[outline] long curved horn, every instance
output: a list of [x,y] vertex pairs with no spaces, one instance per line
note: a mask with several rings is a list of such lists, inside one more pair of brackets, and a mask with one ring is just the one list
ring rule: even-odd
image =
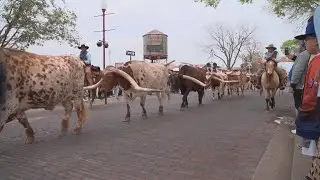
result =
[[[212,78],[221,81],[219,82],[228,83],[239,83],[239,81],[237,80],[232,80],[230,81],[224,80],[220,78],[217,78],[220,77],[221,76],[217,73],[213,72],[211,73]],[[217,77],[213,76],[212,75],[215,75],[219,77]]]
[[103,78],[101,78],[98,83],[95,84],[90,86],[83,87],[83,90],[89,90],[97,88],[103,81]]
[[238,83],[240,82],[235,80],[227,81],[214,76],[211,76],[211,78],[218,80],[221,82],[228,83]]
[[210,85],[211,81],[210,80],[208,84],[205,84],[197,79],[190,76],[184,75],[182,75],[182,78],[185,79],[189,80],[201,86],[206,87]]
[[123,71],[119,69],[111,68],[113,69],[109,69],[113,72],[116,73],[121,76],[125,78],[125,79],[129,81],[129,83],[133,86],[131,87],[137,91],[152,92],[161,92],[164,90],[153,89],[140,87],[130,75]]
[[176,61],[174,60],[164,65],[166,66],[166,67],[170,65],[172,63]]

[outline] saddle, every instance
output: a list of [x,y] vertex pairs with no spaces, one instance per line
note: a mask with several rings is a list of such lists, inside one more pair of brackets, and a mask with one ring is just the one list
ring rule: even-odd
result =
[[100,72],[101,70],[99,66],[95,66],[91,65],[91,71],[96,72]]

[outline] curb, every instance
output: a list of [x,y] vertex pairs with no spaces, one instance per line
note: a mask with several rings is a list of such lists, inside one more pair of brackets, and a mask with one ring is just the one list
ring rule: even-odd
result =
[[303,155],[297,146],[301,141],[301,137],[295,135],[294,137],[294,141],[293,150],[294,150],[292,163],[291,174],[291,180],[302,180],[307,175],[312,164],[312,157]]
[[251,179],[252,180],[290,180],[291,176],[291,172],[293,155],[293,150],[292,148],[294,144],[294,138],[290,131],[288,126],[284,125],[279,125],[276,129],[274,134],[270,140],[265,152],[264,153]]

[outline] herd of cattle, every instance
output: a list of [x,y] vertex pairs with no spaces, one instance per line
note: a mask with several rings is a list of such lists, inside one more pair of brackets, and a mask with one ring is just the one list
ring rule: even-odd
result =
[[256,82],[256,76],[241,71],[219,72],[209,72],[205,69],[184,65],[177,74],[168,69],[169,64],[151,63],[143,61],[133,61],[125,63],[123,67],[117,68],[110,66],[103,70],[95,70],[97,74],[93,76],[95,84],[89,84],[85,83],[86,76],[84,63],[77,57],[69,56],[53,56],[39,55],[27,52],[2,48],[0,51],[0,62],[5,68],[6,82],[6,91],[5,93],[6,103],[0,105],[0,133],[5,124],[17,118],[25,129],[26,137],[26,143],[32,143],[34,140],[34,132],[28,121],[25,111],[30,109],[41,108],[48,110],[53,110],[58,104],[62,104],[65,110],[61,125],[63,134],[67,132],[68,127],[73,108],[75,108],[77,113],[78,119],[75,129],[76,134],[81,132],[84,121],[88,119],[87,110],[83,100],[84,92],[86,90],[94,91],[98,88],[103,89],[107,92],[112,90],[115,86],[120,85],[123,89],[127,107],[127,113],[124,121],[130,122],[131,113],[130,108],[130,104],[135,98],[139,97],[142,110],[142,117],[147,119],[147,113],[145,108],[146,96],[151,93],[155,93],[159,101],[159,115],[163,115],[163,103],[166,98],[170,99],[170,92],[180,92],[183,96],[181,106],[182,110],[188,107],[187,95],[192,91],[198,92],[199,100],[199,104],[202,104],[205,88],[211,88],[214,96],[217,90],[218,99],[222,98],[226,88],[230,97],[235,90],[238,95],[243,95],[244,90],[247,88],[253,89]]

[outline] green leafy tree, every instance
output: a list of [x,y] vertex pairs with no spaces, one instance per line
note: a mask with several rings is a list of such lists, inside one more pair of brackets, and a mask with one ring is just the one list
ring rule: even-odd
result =
[[288,40],[284,41],[280,48],[283,53],[284,53],[285,48],[288,48],[289,52],[290,53],[294,53],[298,52],[299,48],[299,41],[295,39],[291,39],[293,40]]
[[[315,8],[319,6],[320,4],[320,0],[267,0],[274,14],[278,16],[279,17],[286,17],[290,20],[298,20],[302,18],[308,18],[314,12]],[[209,6],[216,8],[219,4],[221,0],[194,0],[197,2],[201,2]],[[254,1],[252,0],[239,0],[242,4],[246,4],[251,3]]]
[[64,41],[68,42],[71,46],[78,45],[79,36],[76,30],[76,24],[77,16],[72,12],[58,5],[65,2],[50,0],[0,0],[0,47],[4,47],[20,49],[24,50],[33,45],[42,46],[45,41],[55,40],[61,43]]

